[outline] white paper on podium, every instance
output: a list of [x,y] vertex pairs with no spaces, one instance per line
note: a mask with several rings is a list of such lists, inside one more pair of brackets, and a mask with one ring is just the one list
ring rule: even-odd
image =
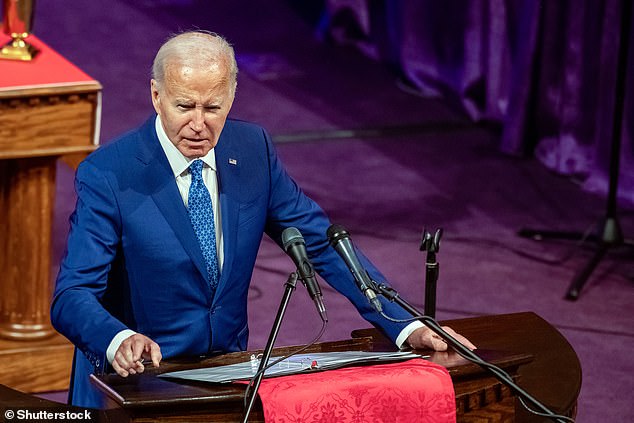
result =
[[[413,358],[425,358],[429,357],[407,351],[387,352],[344,351],[346,352],[335,352],[300,354],[289,357],[269,368],[265,372],[265,377],[279,376],[313,371],[339,368],[351,364],[373,362],[401,361]],[[225,383],[240,380],[248,380],[254,377],[259,367],[259,360],[253,356],[252,360],[229,365],[180,371],[165,373],[158,377],[181,379],[206,382]],[[269,363],[276,361],[280,357],[271,357]]]

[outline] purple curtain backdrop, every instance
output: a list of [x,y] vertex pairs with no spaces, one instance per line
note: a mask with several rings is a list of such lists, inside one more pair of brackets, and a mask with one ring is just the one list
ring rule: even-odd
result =
[[[441,96],[458,103],[473,120],[498,122],[502,127],[500,150],[515,155],[534,155],[549,168],[561,174],[575,176],[587,191],[607,193],[614,110],[615,86],[623,0],[548,1],[530,0],[444,0],[326,0],[326,11],[320,31],[340,43],[352,43],[372,58],[386,62],[399,74],[402,85],[426,96]],[[627,61],[624,118],[620,163],[619,196],[622,204],[634,205],[634,76],[633,33],[630,29],[627,41],[630,47]]]

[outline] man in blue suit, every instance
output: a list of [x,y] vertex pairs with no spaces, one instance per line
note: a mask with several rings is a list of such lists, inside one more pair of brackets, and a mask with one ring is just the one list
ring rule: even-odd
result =
[[[236,92],[237,67],[232,47],[218,34],[190,31],[171,38],[160,49],[154,61],[151,94],[156,114],[139,128],[102,147],[81,163],[76,174],[77,207],[71,217],[67,250],[58,276],[50,314],[54,327],[76,345],[69,402],[84,407],[102,407],[103,396],[89,383],[90,373],[112,369],[123,377],[144,371],[143,358],[158,366],[163,357],[207,355],[211,353],[239,351],[247,349],[247,292],[263,232],[281,245],[281,233],[288,227],[297,227],[305,238],[309,257],[321,276],[355,305],[364,318],[379,328],[397,344],[446,350],[446,343],[420,324],[406,325],[388,321],[373,310],[325,235],[330,224],[324,212],[300,190],[282,167],[267,133],[257,125],[227,118]],[[410,316],[394,303],[383,302],[386,313],[398,319]],[[197,205],[201,180],[204,185],[205,211],[191,212]],[[384,278],[364,257],[360,257],[374,279],[384,282]],[[451,331],[460,341],[473,348],[469,341]],[[209,219],[205,225],[198,222],[201,214]]]

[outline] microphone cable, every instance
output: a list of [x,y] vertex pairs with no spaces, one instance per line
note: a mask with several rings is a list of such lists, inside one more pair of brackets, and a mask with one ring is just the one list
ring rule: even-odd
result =
[[[488,370],[496,376],[503,383],[512,389],[518,396],[520,402],[527,411],[540,416],[552,419],[556,421],[574,423],[575,420],[566,416],[557,414],[551,411],[533,398],[531,399],[542,406],[549,413],[544,413],[534,410],[524,401],[524,397],[529,397],[531,396],[515,383],[510,375],[505,371],[497,366],[482,359],[473,352],[469,355],[459,349],[453,348],[456,353],[467,360]],[[441,334],[444,339],[450,339],[454,342],[461,344],[457,340],[447,333],[436,320],[429,316],[421,315],[407,319],[395,319],[381,311],[381,315],[388,320],[397,323],[410,323],[414,321],[422,321],[429,329]]]

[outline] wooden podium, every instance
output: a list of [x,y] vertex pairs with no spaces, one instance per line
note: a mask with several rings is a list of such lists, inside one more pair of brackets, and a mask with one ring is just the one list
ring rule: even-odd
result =
[[[53,283],[51,271],[51,231],[55,192],[57,159],[61,158],[74,167],[81,159],[96,148],[99,134],[101,85],[35,37],[31,35],[27,40],[41,51],[32,62],[0,60],[0,362],[12,364],[0,366],[0,383],[27,392],[67,389],[72,353],[71,345],[55,332],[50,323],[49,310]],[[9,39],[0,35],[0,45]]]
[[[581,368],[574,350],[561,334],[550,324],[533,313],[518,313],[498,316],[486,316],[445,322],[477,344],[481,357],[505,370],[516,379],[525,390],[554,411],[571,416],[575,415],[577,398],[581,384]],[[115,413],[119,422],[232,422],[241,421],[243,406],[244,384],[211,384],[161,379],[157,374],[178,370],[222,365],[248,360],[252,352],[228,354],[218,357],[191,361],[167,360],[158,368],[147,368],[143,374],[122,378],[115,374],[93,377],[93,382],[112,399],[110,413]],[[545,419],[530,415],[519,407],[512,392],[478,366],[468,362],[454,352],[444,353],[432,353],[430,360],[447,367],[452,378],[456,397],[457,421],[469,423],[484,422],[541,422]],[[318,344],[310,351],[373,350],[393,350],[395,346],[373,329],[355,331],[351,340]],[[257,400],[249,421],[263,422],[262,404]],[[284,354],[294,349],[288,347],[275,350],[274,355]]]

